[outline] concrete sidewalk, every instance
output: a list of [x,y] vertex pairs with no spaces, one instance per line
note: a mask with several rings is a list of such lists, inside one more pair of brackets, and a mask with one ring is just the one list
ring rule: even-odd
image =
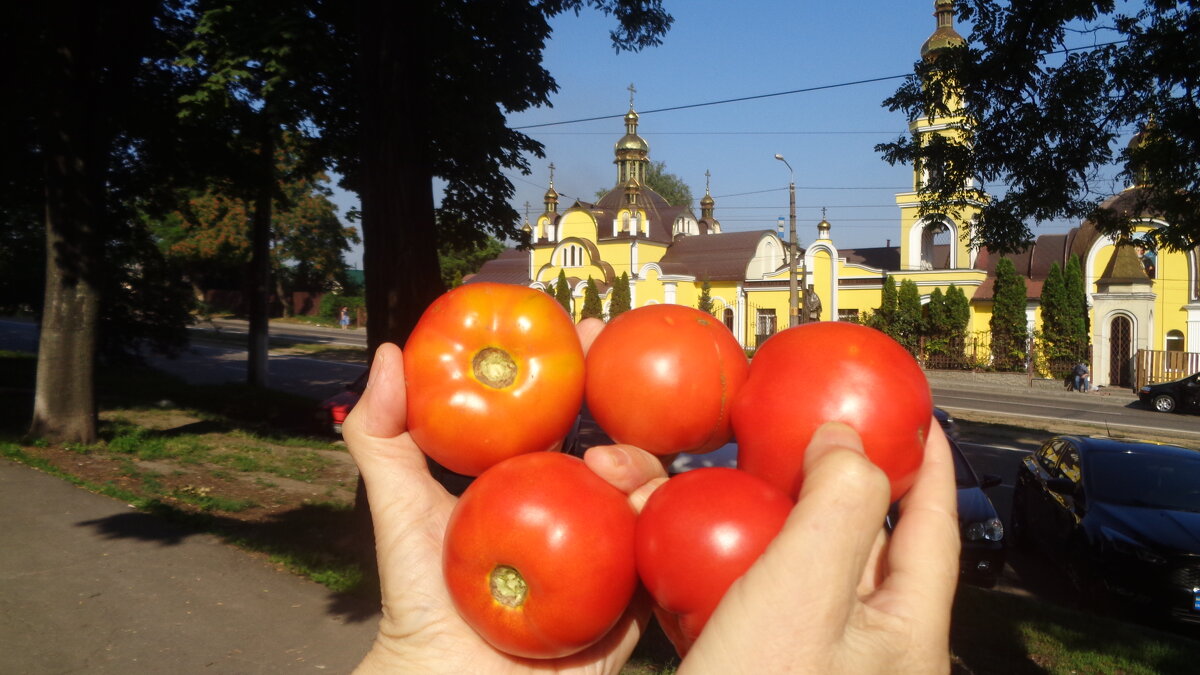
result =
[[86,672],[137,673],[206,673],[349,672],[368,650],[378,621],[377,610],[288,573],[206,535],[193,533],[109,498],[84,491],[60,479],[5,460],[0,464],[0,672],[29,674]]

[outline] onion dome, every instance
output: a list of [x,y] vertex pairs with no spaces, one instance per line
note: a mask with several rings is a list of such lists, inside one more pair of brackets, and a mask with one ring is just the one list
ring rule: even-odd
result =
[[626,133],[615,145],[615,150],[619,155],[623,151],[635,151],[643,153],[648,153],[649,149],[648,143],[637,134],[637,126],[639,117],[635,111],[631,109],[625,116]]
[[958,34],[953,25],[953,0],[936,0],[934,17],[938,20],[935,31],[922,46],[920,52],[923,59],[929,60],[935,57],[937,53],[948,48],[965,46],[967,41]]
[[[1132,138],[1127,146],[1129,154],[1132,158],[1135,152],[1147,144],[1153,135],[1159,132],[1159,128],[1155,120],[1151,117]],[[1144,161],[1131,161],[1129,168],[1134,180],[1134,186],[1144,186],[1149,185],[1150,181],[1149,171],[1145,165]]]

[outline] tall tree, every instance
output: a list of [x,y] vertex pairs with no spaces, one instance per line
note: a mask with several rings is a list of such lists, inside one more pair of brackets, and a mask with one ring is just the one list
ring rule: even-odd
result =
[[699,310],[709,314],[713,313],[714,304],[711,295],[711,285],[707,278],[702,280],[701,294],[699,298],[697,307]]
[[[1105,234],[1128,235],[1131,215],[1154,212],[1170,225],[1148,234],[1155,248],[1182,250],[1200,245],[1200,109],[1195,101],[1200,65],[1195,36],[1200,33],[1200,6],[1189,0],[1156,0],[1144,3],[1116,3],[1111,0],[1040,2],[961,0],[954,7],[973,26],[966,45],[946,49],[917,63],[913,74],[885,104],[892,110],[904,110],[910,118],[966,115],[971,121],[962,144],[906,137],[876,147],[888,162],[937,163],[944,170],[920,189],[924,213],[952,213],[961,203],[961,187],[975,181],[1004,184],[1004,191],[984,205],[981,219],[971,225],[971,239],[1001,253],[1023,248],[1033,238],[1027,222],[1091,218]],[[1101,202],[1120,188],[1100,177],[1113,162],[1122,167],[1125,180],[1139,187],[1131,207],[1117,211],[1101,208]],[[1129,129],[1144,129],[1136,143],[1122,143]]]
[[555,298],[568,314],[573,316],[572,299],[573,293],[564,271],[560,269],[560,273],[554,287],[555,289]]
[[1041,329],[1038,338],[1041,356],[1053,363],[1066,359],[1073,359],[1075,350],[1074,337],[1069,327],[1071,319],[1067,291],[1061,266],[1056,262],[1051,265],[1043,286],[1039,301],[1041,316]]
[[927,337],[927,350],[937,353],[943,353],[948,338],[952,331],[949,310],[945,295],[940,288],[934,288],[930,295],[929,300],[926,306],[925,327],[924,333]]
[[200,125],[223,133],[225,143],[213,145],[225,159],[225,171],[213,172],[227,180],[224,190],[237,195],[251,205],[247,225],[250,248],[246,287],[249,319],[247,381],[263,387],[267,380],[268,296],[273,289],[271,256],[273,209],[276,202],[287,197],[278,190],[280,176],[276,150],[285,147],[302,174],[310,174],[314,164],[319,167],[326,161],[323,154],[310,151],[306,138],[317,135],[311,123],[315,111],[323,106],[319,64],[329,43],[326,32],[303,4],[278,0],[197,0],[191,9],[200,17],[192,40],[184,46],[180,66],[192,69],[199,78],[196,90],[183,98],[185,116],[201,118]]
[[1076,346],[1076,357],[1082,359],[1086,357],[1090,343],[1090,317],[1081,264],[1078,255],[1071,255],[1067,262],[1064,272],[1064,284],[1069,320],[1068,332]]
[[920,292],[914,280],[904,279],[900,284],[897,296],[897,308],[891,324],[891,336],[912,353],[917,353],[919,346],[920,337],[924,332],[924,323]]
[[885,274],[882,282],[881,299],[881,304],[868,318],[868,325],[893,336],[893,325],[897,311],[897,292],[896,285],[891,276]]
[[585,287],[583,305],[581,312],[580,319],[589,318],[603,319],[603,306],[594,280],[590,275]]
[[[278,172],[282,182],[275,188],[278,195],[271,209],[270,263],[275,292],[286,308],[286,296],[293,290],[316,292],[329,290],[346,283],[346,266],[343,256],[359,238],[355,229],[340,223],[323,175],[298,176],[284,167]],[[172,263],[185,272],[196,294],[208,288],[235,288],[241,285],[242,272],[250,261],[252,244],[247,225],[254,208],[237,195],[223,192],[219,180],[215,187],[202,191],[181,191],[177,201],[177,208],[160,219],[151,219],[151,226]],[[278,153],[281,163],[287,163],[286,152]]]
[[610,321],[631,308],[631,300],[630,283],[628,273],[623,271],[620,277],[617,278],[610,293],[610,300],[608,317]]
[[143,127],[136,118],[157,109],[152,101],[139,111],[138,86],[154,79],[144,72],[155,67],[156,20],[172,23],[158,13],[160,6],[148,0],[113,4],[58,0],[11,11],[0,32],[6,63],[22,65],[9,70],[9,102],[2,114],[6,133],[17,132],[23,157],[13,159],[15,165],[29,167],[35,160],[42,169],[23,180],[39,181],[44,201],[45,275],[36,387],[30,433],[54,441],[92,442],[96,436],[94,371],[105,282],[114,278],[113,262],[106,257],[106,248],[120,225],[117,190],[127,186],[129,163],[136,162],[135,136]]
[[1025,279],[1017,273],[1011,259],[1001,257],[996,266],[993,302],[993,311],[990,321],[992,345],[991,349],[994,365],[1001,370],[1020,370],[1024,368],[1027,355],[1027,291]]
[[[564,12],[593,8],[616,19],[618,27],[609,34],[616,50],[636,50],[658,44],[673,20],[657,0],[570,0],[474,2],[455,0],[397,3],[386,0],[358,0],[353,6],[356,23],[360,115],[355,129],[360,139],[358,159],[350,158],[347,177],[361,196],[370,350],[383,341],[403,341],[423,310],[440,290],[436,251],[439,241],[457,245],[462,241],[481,241],[487,234],[524,243],[528,237],[517,228],[517,214],[510,204],[514,189],[503,168],[529,173],[525,153],[541,156],[541,144],[507,127],[505,114],[547,104],[558,85],[541,64],[542,51],[551,32],[548,20]],[[435,174],[446,181],[435,233],[432,181]],[[333,109],[321,113],[332,120],[345,121],[344,111]],[[346,127],[327,122],[324,127],[344,134]],[[328,3],[327,12],[338,13],[338,3]]]

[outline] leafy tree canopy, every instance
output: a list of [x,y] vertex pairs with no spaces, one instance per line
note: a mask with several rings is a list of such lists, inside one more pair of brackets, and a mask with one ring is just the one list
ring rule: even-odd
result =
[[[693,202],[692,193],[689,186],[677,175],[667,171],[665,161],[651,161],[647,163],[645,181],[646,185],[660,195],[672,206],[691,206]],[[610,189],[601,189],[595,195],[598,200],[608,193]]]
[[[1006,188],[983,207],[981,218],[970,227],[971,243],[1007,253],[1023,248],[1033,239],[1029,224],[1060,218],[1094,220],[1104,234],[1129,235],[1132,215],[1155,212],[1171,225],[1150,235],[1149,245],[1180,250],[1200,245],[1200,109],[1197,105],[1200,59],[1195,35],[1200,34],[1200,5],[1193,1],[1152,0],[1144,3],[1117,3],[1112,0],[961,0],[954,5],[960,18],[973,25],[966,46],[947,48],[916,64],[914,73],[884,104],[892,110],[904,110],[911,119],[965,114],[969,120],[965,144],[951,144],[935,136],[928,142],[908,136],[876,147],[886,161],[941,167],[921,189],[924,213],[957,212],[963,203],[963,187],[977,181]],[[1104,171],[1115,163],[1123,169],[1117,178],[1140,186],[1135,203],[1119,212],[1099,208],[1102,201],[1123,187]],[[1132,145],[1124,142],[1131,130],[1145,130]]]
[[462,284],[463,279],[466,275],[478,272],[484,263],[497,257],[503,250],[502,243],[492,237],[488,237],[482,245],[468,244],[456,247],[449,244],[441,244],[438,251],[439,263],[443,282],[447,288],[453,288]]

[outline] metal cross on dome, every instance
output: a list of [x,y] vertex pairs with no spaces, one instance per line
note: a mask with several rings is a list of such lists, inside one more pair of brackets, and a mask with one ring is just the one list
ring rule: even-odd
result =
[[635,86],[632,82],[627,89],[630,93],[630,109],[632,110],[634,107],[634,96],[637,90],[636,90]]

